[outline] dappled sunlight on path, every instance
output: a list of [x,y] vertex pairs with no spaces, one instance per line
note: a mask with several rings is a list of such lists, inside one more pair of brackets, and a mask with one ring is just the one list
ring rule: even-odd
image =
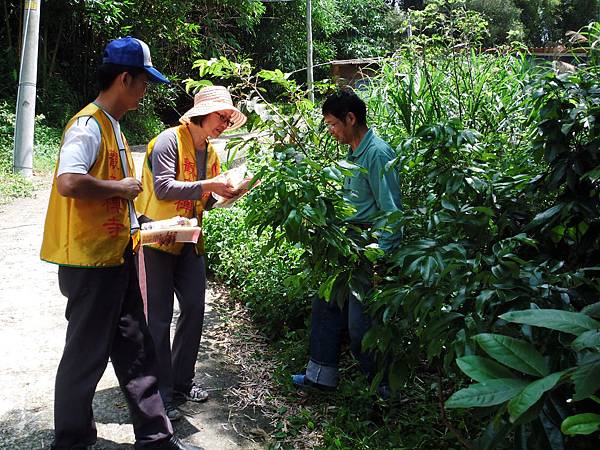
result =
[[[44,180],[45,188],[36,192],[33,198],[19,199],[10,204],[0,206],[0,358],[0,448],[13,449],[36,449],[49,448],[53,434],[53,397],[55,372],[62,352],[67,324],[64,315],[66,300],[59,292],[56,266],[40,261],[39,252],[49,192],[49,180]],[[252,412],[246,412],[242,415],[233,414],[225,394],[238,385],[238,369],[230,364],[224,352],[228,349],[218,344],[227,330],[213,304],[213,288],[209,285],[205,331],[197,364],[198,382],[209,389],[212,398],[204,404],[183,404],[185,417],[174,426],[178,435],[191,443],[201,444],[209,449],[264,449],[264,436],[252,435],[252,429],[261,429],[262,417],[252,417]],[[94,449],[117,449],[132,448],[134,436],[127,408],[110,363],[95,393],[94,408],[99,440]]]

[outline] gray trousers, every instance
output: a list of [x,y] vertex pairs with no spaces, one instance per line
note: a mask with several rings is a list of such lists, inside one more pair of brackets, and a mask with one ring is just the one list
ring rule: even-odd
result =
[[[195,373],[195,366],[202,333],[205,305],[206,274],[204,256],[196,254],[194,244],[185,244],[180,255],[174,255],[147,247],[143,250],[146,275],[148,326],[156,347],[159,370],[159,389],[164,403],[170,403],[173,398],[173,391],[188,392],[192,384]],[[173,315],[174,293],[177,297],[180,308],[180,314],[177,321],[172,348],[170,338],[170,328]]]
[[92,401],[96,387],[106,368],[110,357],[121,388],[128,403],[136,438],[136,448],[151,446],[170,437],[172,433],[171,425],[167,417],[158,391],[157,378],[157,369],[154,346],[145,321],[142,299],[132,253],[130,246],[125,254],[125,264],[119,267],[107,268],[84,268],[59,266],[58,277],[61,291],[68,299],[65,315],[68,322],[64,351],[56,374],[54,411],[55,427],[55,438],[52,449],[84,449],[95,442],[97,437],[92,408]]

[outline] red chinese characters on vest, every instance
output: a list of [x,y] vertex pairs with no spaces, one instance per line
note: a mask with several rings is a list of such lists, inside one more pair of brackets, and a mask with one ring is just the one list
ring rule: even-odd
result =
[[117,237],[124,228],[125,230],[125,225],[119,221],[117,217],[114,216],[102,224],[103,227],[110,237],[113,238]]
[[176,209],[183,212],[186,217],[189,213],[193,212],[194,208],[193,201],[191,200],[179,200],[175,202]]
[[120,161],[119,160],[119,154],[117,150],[111,149],[108,153],[108,161],[110,169],[115,170],[118,166]]
[[120,198],[116,197],[113,197],[106,200],[105,199],[104,205],[107,213],[116,213],[118,214],[121,213],[122,206],[122,202]]
[[184,158],[183,169],[183,175],[184,181],[196,181],[197,179],[196,165],[194,161],[192,161],[186,157]]
[[[188,182],[192,182],[197,180],[196,163],[188,158],[184,156],[183,165],[183,177],[184,181]],[[175,202],[175,206],[177,210],[181,211],[183,216],[188,216],[192,214],[194,210],[194,202],[191,200],[179,200]]]

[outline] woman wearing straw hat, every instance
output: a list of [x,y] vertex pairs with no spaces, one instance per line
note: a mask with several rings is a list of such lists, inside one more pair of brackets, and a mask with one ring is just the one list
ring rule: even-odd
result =
[[[246,122],[246,117],[233,104],[228,90],[222,86],[210,86],[201,89],[194,97],[194,106],[180,118],[180,125],[163,131],[148,144],[142,175],[143,192],[137,197],[136,208],[139,213],[153,220],[167,219],[175,216],[194,217],[201,223],[203,211],[210,209],[216,200],[213,194],[229,199],[237,193],[224,174],[220,174],[220,160],[209,139],[217,137],[227,130],[237,129]],[[146,275],[148,325],[156,347],[159,366],[159,388],[170,419],[175,421],[183,416],[176,406],[186,401],[202,402],[208,398],[208,393],[194,383],[195,367],[203,325],[206,280],[203,241],[202,235],[196,244],[173,243],[147,246],[144,251],[144,262]],[[176,293],[180,308],[172,349],[170,343],[170,326],[173,314],[173,293]]]

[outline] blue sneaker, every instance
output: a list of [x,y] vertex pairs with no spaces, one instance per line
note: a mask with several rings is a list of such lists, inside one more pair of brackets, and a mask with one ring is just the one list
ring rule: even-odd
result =
[[335,387],[325,385],[313,382],[307,378],[305,374],[296,374],[292,376],[292,382],[296,387],[303,388],[315,388],[321,390],[327,391],[331,391],[335,390]]

